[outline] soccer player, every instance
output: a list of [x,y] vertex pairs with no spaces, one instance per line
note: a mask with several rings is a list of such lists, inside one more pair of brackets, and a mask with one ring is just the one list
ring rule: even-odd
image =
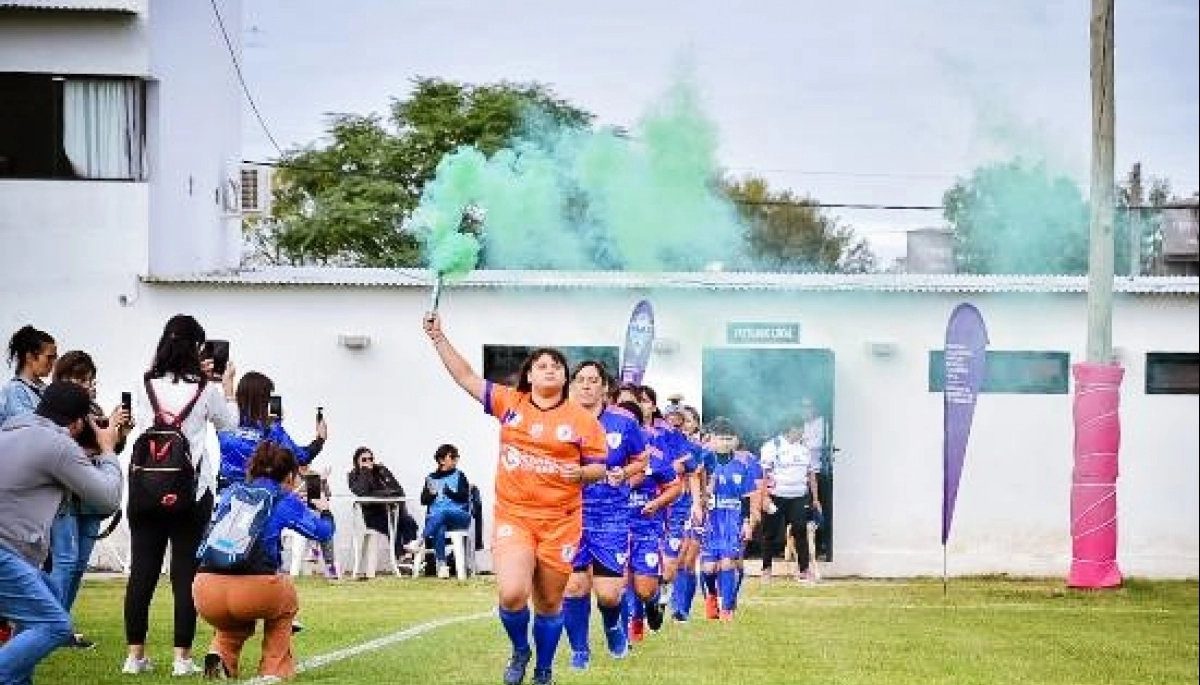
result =
[[563,629],[562,602],[582,528],[582,486],[605,479],[607,451],[605,430],[595,416],[567,398],[567,362],[560,351],[545,347],[533,350],[520,367],[515,388],[483,380],[451,344],[436,313],[428,313],[422,324],[445,368],[460,387],[482,404],[485,411],[501,423],[499,461],[496,471],[493,546],[500,619],[514,650],[502,677],[505,685],[521,684],[534,651],[530,645],[530,599],[534,609],[532,632],[536,656],[533,684],[541,685],[552,682],[552,663]]
[[[738,565],[743,555],[745,543],[750,539],[761,517],[761,473],[750,460],[735,456],[738,440],[732,425],[726,418],[716,418],[710,427],[711,447],[716,454],[716,467],[710,480],[710,513],[701,557],[702,571],[708,591],[706,599],[706,614],[708,618],[732,621],[738,587]],[[743,501],[748,503],[748,513],[743,514]]]
[[663,568],[660,604],[670,604],[672,617],[676,620],[681,620],[674,593],[682,590],[686,592],[686,579],[681,587],[674,586],[685,544],[692,538],[692,531],[701,529],[705,516],[703,493],[704,473],[703,467],[704,453],[700,447],[690,441],[681,429],[687,419],[683,406],[675,403],[668,405],[664,411],[664,419],[671,428],[665,432],[674,443],[677,455],[671,464],[683,483],[681,495],[670,506],[666,515],[666,537],[663,549]]
[[[670,602],[673,619],[681,623],[689,620],[691,607],[697,587],[696,564],[705,533],[708,510],[707,496],[709,479],[716,466],[716,455],[704,446],[700,428],[701,423],[698,411],[689,405],[681,407],[682,420],[681,431],[689,443],[691,452],[700,463],[693,473],[694,487],[672,505],[669,524],[667,565],[664,576],[675,582]],[[680,535],[675,559],[671,559],[671,550],[675,548],[676,534]],[[690,494],[690,508],[684,500]]]
[[587,669],[590,659],[588,632],[591,593],[594,589],[610,655],[621,659],[628,654],[627,632],[621,617],[621,603],[626,584],[629,541],[629,482],[642,479],[646,461],[646,441],[636,418],[623,408],[605,406],[610,384],[608,372],[600,362],[589,360],[576,365],[571,378],[571,398],[587,410],[597,415],[606,432],[608,449],[606,480],[584,486],[583,493],[583,532],[573,564],[573,572],[568,582],[563,605],[564,627],[572,649],[571,667],[579,670]]

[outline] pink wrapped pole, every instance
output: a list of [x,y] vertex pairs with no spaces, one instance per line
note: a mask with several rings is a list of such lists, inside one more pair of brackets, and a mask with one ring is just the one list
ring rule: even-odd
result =
[[1119,393],[1124,371],[1118,364],[1075,363],[1072,369],[1075,385],[1073,412],[1075,434],[1071,500],[1072,563],[1066,585],[1078,588],[1104,588],[1121,586],[1122,576],[1116,560],[1117,538],[1117,513],[1116,486],[1120,440]]

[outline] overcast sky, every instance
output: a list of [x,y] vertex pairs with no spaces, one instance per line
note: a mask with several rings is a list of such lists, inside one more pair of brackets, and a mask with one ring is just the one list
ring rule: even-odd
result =
[[[938,205],[945,188],[980,164],[1017,155],[1044,160],[1086,185],[1090,153],[1089,0],[768,0],[752,3],[611,0],[607,2],[447,0],[243,0],[243,69],[251,91],[274,137],[285,149],[319,139],[328,112],[383,113],[391,97],[404,97],[416,75],[472,82],[540,81],[607,124],[631,124],[684,70],[691,73],[720,132],[720,161],[730,172],[764,174],[773,184],[831,203]],[[1116,0],[1116,158],[1119,177],[1137,160],[1149,175],[1168,177],[1177,193],[1188,194],[1200,187],[1200,4],[1195,0]],[[886,260],[902,251],[904,229],[941,224],[939,212],[832,210],[867,236]],[[244,126],[246,159],[273,159],[279,156],[247,106]]]

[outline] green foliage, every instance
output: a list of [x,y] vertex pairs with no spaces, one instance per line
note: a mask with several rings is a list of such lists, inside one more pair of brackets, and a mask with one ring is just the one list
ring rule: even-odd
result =
[[874,270],[875,258],[864,240],[855,238],[854,231],[821,212],[814,199],[797,197],[791,190],[773,191],[764,179],[752,176],[743,179],[725,181],[725,191],[738,208],[747,229],[746,239],[751,257],[760,268],[777,271],[865,273]]
[[399,229],[416,205],[443,156],[463,146],[473,146],[488,155],[508,144],[519,133],[528,112],[534,111],[564,127],[584,127],[590,123],[592,115],[556,97],[545,85],[501,83],[476,86],[437,79],[418,79],[409,98],[393,100],[387,121],[376,115],[339,114],[330,121],[325,142],[289,152],[280,163],[272,215],[273,223],[257,241],[264,246],[259,250],[269,261],[381,267],[417,266],[421,259],[416,237]]
[[944,217],[954,229],[958,270],[965,273],[1083,274],[1087,272],[1089,219],[1087,205],[1077,185],[1068,178],[1053,174],[1043,165],[1015,160],[988,165],[975,170],[969,178],[955,183],[943,196]]

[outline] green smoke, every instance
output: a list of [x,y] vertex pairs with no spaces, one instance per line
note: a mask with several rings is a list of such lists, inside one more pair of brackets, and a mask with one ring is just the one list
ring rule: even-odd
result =
[[673,86],[637,123],[629,137],[615,130],[586,130],[556,127],[548,118],[531,111],[525,118],[523,132],[510,146],[487,158],[473,148],[461,148],[442,160],[410,223],[422,236],[431,268],[444,272],[446,246],[458,243],[458,222],[468,206],[478,207],[482,216],[484,265],[492,268],[557,269],[694,270],[716,261],[738,261],[744,231],[730,202],[714,188],[720,174],[716,161],[716,127],[701,111],[698,94],[689,81]]

